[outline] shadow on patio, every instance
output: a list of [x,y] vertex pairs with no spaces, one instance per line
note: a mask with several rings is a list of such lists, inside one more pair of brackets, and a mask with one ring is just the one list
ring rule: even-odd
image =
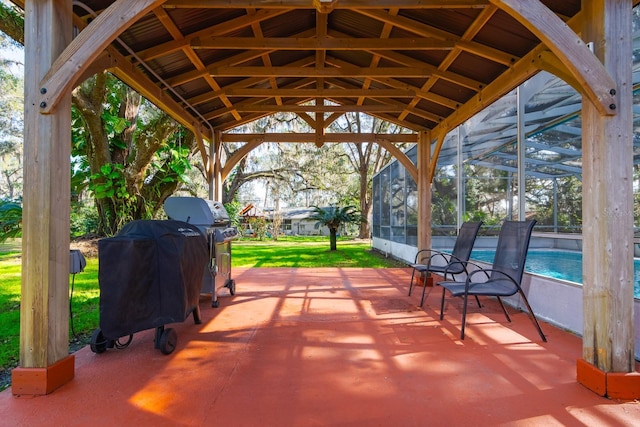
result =
[[167,357],[153,347],[154,330],[137,333],[127,350],[111,349],[97,356],[86,347],[76,353],[75,379],[46,397],[15,398],[8,389],[0,394],[0,424],[16,426],[52,425],[67,426],[135,425],[174,426],[226,425],[233,426],[326,426],[543,425],[636,425],[640,420],[640,403],[619,403],[598,396],[576,382],[576,362],[582,351],[580,338],[543,323],[549,342],[543,343],[526,315],[519,312],[508,325],[497,304],[488,303],[481,311],[471,304],[466,339],[459,341],[459,301],[450,299],[444,321],[438,321],[440,288],[432,289],[422,310],[418,307],[420,291],[408,297],[409,269],[260,269],[236,269],[237,295],[220,297],[220,308],[210,308],[210,298],[201,298],[203,324],[195,326],[191,318],[174,326],[178,333],[178,348]]

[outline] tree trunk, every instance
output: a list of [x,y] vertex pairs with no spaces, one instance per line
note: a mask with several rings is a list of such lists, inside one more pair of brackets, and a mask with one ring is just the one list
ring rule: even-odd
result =
[[337,249],[337,228],[329,228],[330,234],[330,250],[332,251],[336,251]]
[[364,220],[360,224],[358,237],[361,239],[368,239],[370,236],[370,230],[368,218],[371,205],[370,203],[369,181],[368,169],[369,165],[368,162],[362,164],[360,168],[359,180],[360,186],[360,211]]

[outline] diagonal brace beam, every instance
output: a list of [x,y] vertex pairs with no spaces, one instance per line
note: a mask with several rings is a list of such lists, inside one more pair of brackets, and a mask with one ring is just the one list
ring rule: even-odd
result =
[[40,89],[42,96],[40,102],[40,112],[46,114],[52,113],[64,95],[70,91],[76,84],[79,78],[108,45],[133,23],[152,9],[163,4],[167,0],[138,0],[134,2],[126,0],[117,0],[93,20],[68,46],[55,61],[41,82]]
[[556,15],[538,0],[490,0],[493,4],[502,9],[532,32],[564,63],[570,72],[580,84],[581,92],[588,97],[602,115],[615,115],[618,102],[616,97],[617,85],[604,66],[575,32]]

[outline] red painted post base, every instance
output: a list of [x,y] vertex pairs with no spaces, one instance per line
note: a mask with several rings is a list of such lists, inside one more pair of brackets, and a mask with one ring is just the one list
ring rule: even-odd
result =
[[[433,287],[434,283],[434,277],[431,275],[426,278],[426,286],[429,287]],[[424,286],[425,283],[424,276],[421,275],[421,276],[417,282],[416,280],[416,285],[421,287]]]
[[611,372],[607,373],[582,359],[577,359],[577,381],[590,390],[597,394],[611,399],[626,400],[634,400],[640,398],[640,373],[636,372],[626,373]]
[[18,396],[35,396],[48,394],[63,385],[71,381],[74,377],[75,359],[74,354],[69,356],[45,368],[27,368],[17,367],[12,370],[12,394]]

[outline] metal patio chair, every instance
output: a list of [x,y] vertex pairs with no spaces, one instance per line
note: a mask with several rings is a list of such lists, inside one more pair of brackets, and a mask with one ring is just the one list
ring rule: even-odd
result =
[[464,298],[461,331],[461,339],[464,339],[468,297],[473,295],[476,299],[480,296],[492,296],[497,298],[508,321],[512,322],[501,298],[519,293],[524,301],[531,319],[538,331],[543,341],[547,341],[545,336],[521,287],[521,283],[527,256],[531,234],[536,221],[530,220],[528,221],[505,221],[500,231],[493,264],[491,268],[471,271],[464,282],[445,281],[438,284],[443,287],[443,292],[441,304],[440,321],[443,317],[445,295],[447,291],[453,296],[460,296]]
[[446,281],[448,275],[451,275],[451,279],[455,279],[455,275],[462,274],[467,274],[467,265],[480,227],[483,223],[482,222],[466,222],[462,224],[455,242],[451,253],[444,252],[431,249],[421,249],[416,255],[414,263],[410,265],[413,269],[408,296],[410,296],[413,288],[416,273],[420,273],[423,278],[423,288],[420,306],[421,308],[424,302],[427,285],[427,279],[431,273],[436,273],[442,275]]

